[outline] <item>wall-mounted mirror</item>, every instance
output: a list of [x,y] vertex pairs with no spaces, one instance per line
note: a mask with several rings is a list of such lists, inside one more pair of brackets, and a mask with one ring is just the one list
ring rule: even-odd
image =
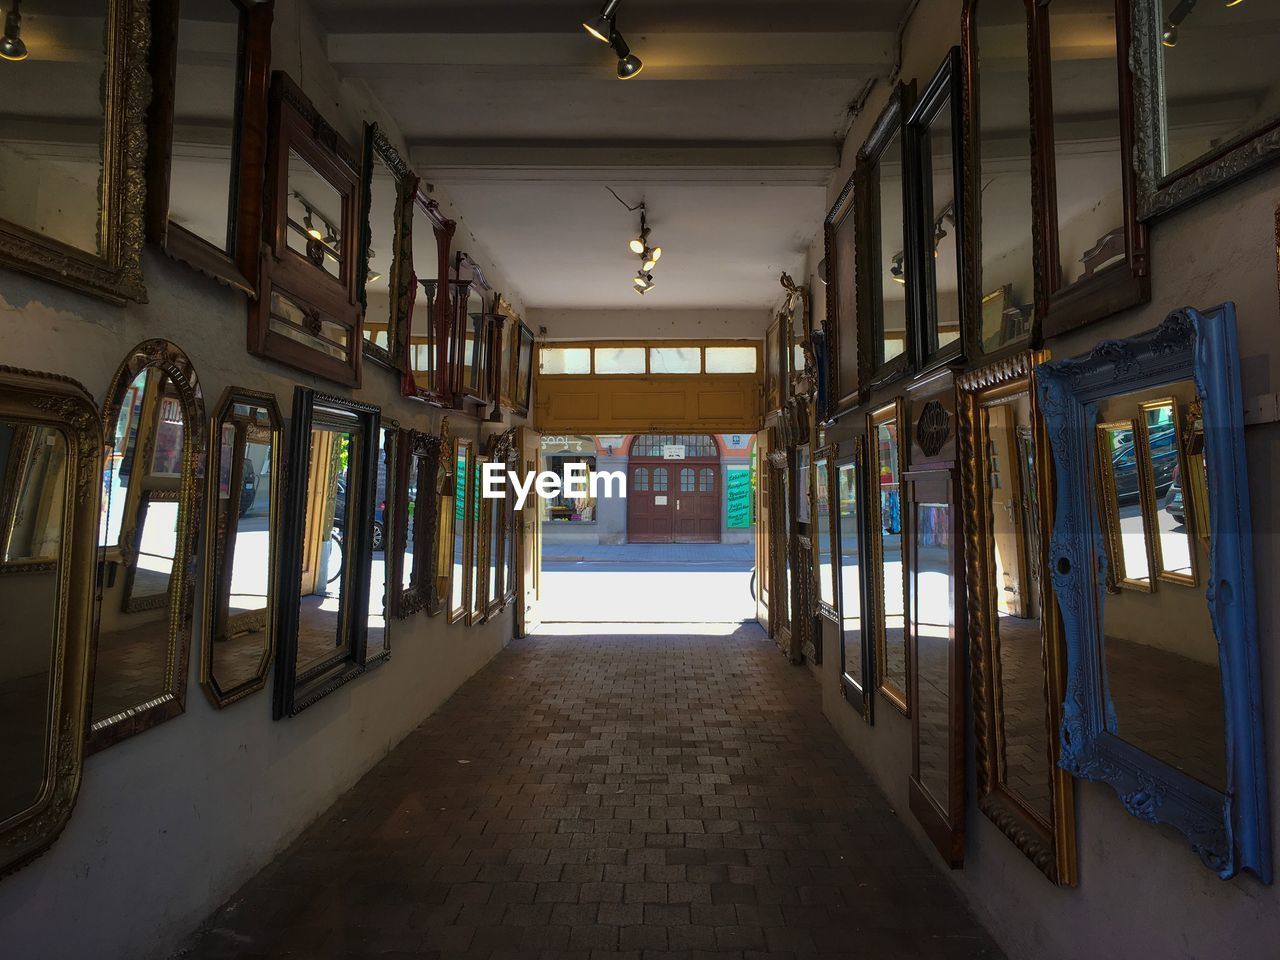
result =
[[[118,303],[145,300],[141,264],[145,195],[136,185],[143,179],[146,162],[146,108],[150,97],[146,69],[149,35],[146,0],[85,0],[74,5],[45,9],[28,8],[32,26],[25,33],[25,60],[5,65],[4,95],[8,127],[0,158],[0,263]],[[59,91],[56,108],[51,102],[50,91]]]
[[838,574],[834,554],[834,528],[832,520],[831,499],[834,488],[836,448],[832,445],[821,448],[815,455],[813,464],[814,510],[813,542],[814,548],[814,575],[817,581],[817,598],[820,613],[834,622],[839,620],[837,610]]
[[[1280,110],[1273,93],[1280,74],[1280,36],[1273,4],[1215,0],[1135,0],[1133,7],[1133,67],[1138,142],[1137,159],[1140,213],[1143,218],[1160,216],[1252,174],[1280,158]],[[1203,98],[1210,89],[1214,95],[1214,108],[1206,111]]]
[[474,565],[471,559],[473,535],[470,519],[475,508],[473,488],[471,482],[474,454],[474,444],[469,438],[456,437],[454,441],[453,456],[453,496],[441,500],[441,509],[448,505],[447,523],[442,523],[441,534],[443,551],[442,560],[448,560],[442,567],[448,577],[448,621],[453,623],[465,618],[470,608],[471,592],[471,579],[474,575]]
[[869,484],[870,488],[870,563],[868,584],[875,616],[872,626],[875,640],[877,689],[901,712],[909,715],[907,647],[905,624],[906,596],[902,486],[902,438],[903,406],[900,400],[872,412],[868,418],[868,435],[871,448]]
[[964,172],[962,143],[963,115],[961,83],[962,60],[959,48],[952,48],[907,121],[915,172],[909,188],[913,195],[912,210],[917,239],[910,244],[906,266],[908,282],[916,283],[912,321],[917,369],[927,370],[952,361],[962,354],[965,346],[962,336],[964,261],[961,243],[964,225]]
[[64,378],[0,367],[0,635],[7,640],[0,675],[0,760],[5,774],[0,780],[0,874],[6,874],[38,856],[55,840],[70,816],[79,788],[89,696],[89,668],[93,623],[95,537],[102,456],[102,427],[93,400],[80,385]]
[[481,473],[485,458],[477,447],[471,457],[468,479],[468,509],[466,519],[467,532],[465,557],[468,570],[465,575],[468,604],[467,621],[468,625],[484,622],[486,607],[484,573],[488,555],[490,514],[486,508],[489,502],[481,497]]
[[1048,355],[1026,353],[960,376],[962,462],[967,530],[966,575],[979,807],[1054,884],[1075,884],[1075,840],[1072,778],[1057,765],[1059,750],[1057,733],[1065,684],[1065,660],[1060,623],[1046,577],[1051,465],[1030,369]]
[[906,500],[909,507],[907,596],[912,730],[912,769],[909,792],[910,808],[945,861],[953,868],[961,867],[964,857],[965,725],[963,631],[956,618],[956,597],[963,597],[963,576],[959,546],[959,522],[952,469],[911,472],[905,476]]
[[401,391],[404,395],[423,399],[442,406],[452,406],[452,389],[448,381],[448,354],[455,311],[454,302],[450,295],[441,296],[439,291],[452,289],[449,279],[450,250],[455,223],[443,217],[438,204],[420,187],[415,196],[414,226],[412,230],[412,258],[414,282],[410,292],[408,311],[409,319],[403,326],[403,352],[405,360]]
[[[1088,357],[1046,363],[1036,368],[1039,391],[1053,452],[1057,498],[1049,565],[1064,624],[1068,661],[1060,764],[1075,776],[1110,783],[1129,812],[1149,822],[1169,824],[1183,831],[1204,863],[1225,878],[1247,868],[1267,883],[1271,877],[1271,841],[1261,706],[1251,524],[1234,307],[1228,304],[1203,313],[1188,309],[1172,314],[1158,329],[1126,340],[1101,342]],[[1158,580],[1147,590],[1108,591],[1104,573],[1111,561],[1104,534],[1110,519],[1096,480],[1097,466],[1109,453],[1097,441],[1099,424],[1142,420],[1145,411],[1163,411],[1170,397],[1189,412],[1174,433],[1182,433],[1178,478],[1204,476],[1204,493],[1190,502],[1207,514],[1207,542],[1189,537],[1210,587],[1183,580]],[[1169,527],[1194,524],[1183,498],[1181,521],[1167,509]]]
[[282,423],[275,396],[232,386],[226,391],[212,421],[208,524],[205,543],[204,628],[201,681],[214,706],[222,708],[264,687],[274,650],[275,600],[274,586],[280,524],[278,511],[282,458]]
[[859,194],[857,208],[859,242],[861,249],[857,264],[857,297],[861,338],[861,381],[870,389],[906,372],[909,364],[909,290],[907,280],[907,241],[915,230],[908,230],[905,120],[914,103],[914,83],[897,86],[858,156]]
[[154,95],[148,115],[148,237],[172,255],[206,274],[251,295],[256,291],[263,197],[261,174],[266,158],[267,100],[273,4],[239,0],[152,0],[151,70]]
[[294,465],[288,476],[277,588],[279,596],[277,648],[273,712],[276,719],[297,714],[364,671],[371,591],[374,510],[382,443],[378,407],[316,393],[308,388],[296,387],[290,429],[289,464]]
[[100,523],[100,614],[95,656],[89,749],[94,752],[184,712],[192,618],[197,534],[200,522],[205,480],[205,416],[200,386],[189,360],[177,346],[164,340],[147,340],[137,346],[124,360],[109,387],[103,417],[107,455],[102,478],[103,500]]
[[434,515],[427,569],[428,585],[427,611],[431,617],[451,608],[452,555],[453,545],[456,479],[455,443],[450,431],[449,418],[443,417],[441,424],[432,492],[432,498],[427,502]]
[[398,558],[395,581],[400,587],[393,595],[393,608],[399,617],[407,617],[432,606],[433,553],[437,520],[438,475],[440,464],[441,437],[412,430],[403,432],[399,441],[398,489],[402,491],[396,528],[400,533],[400,547],[395,553]]
[[531,408],[531,395],[533,376],[533,362],[535,343],[533,332],[523,321],[519,324],[516,343],[517,357],[515,369],[515,401],[513,411],[518,416],[527,416]]
[[402,549],[393,519],[397,516],[402,492],[395,482],[397,473],[399,427],[395,420],[383,420],[378,433],[379,440],[374,471],[374,516],[370,534],[372,554],[368,590],[368,618],[363,665],[370,666],[390,657],[389,617],[392,611],[391,598],[396,568],[396,552]]
[[864,543],[863,526],[865,478],[864,440],[858,436],[841,443],[842,450],[847,442],[852,448],[851,454],[836,462],[836,484],[837,512],[833,518],[838,556],[839,611],[841,632],[841,693],[869,723],[872,718],[871,678],[874,671],[874,657],[866,626],[867,612],[862,580]]
[[489,319],[486,302],[490,288],[479,268],[467,254],[459,252],[456,257],[456,273],[459,281],[466,284],[465,289],[459,291],[456,305],[458,312],[453,337],[453,366],[455,406],[474,410],[488,401],[488,363]]
[[397,370],[403,369],[406,338],[401,327],[408,322],[413,283],[413,217],[417,187],[417,178],[377,124],[366,124],[364,155],[364,214],[360,222],[365,232],[359,276],[360,289],[364,307],[363,338],[365,355]]
[[824,346],[826,350],[832,409],[822,412],[826,415],[833,415],[855,406],[860,400],[860,335],[856,291],[857,265],[856,207],[858,175],[856,168],[849,178],[824,222],[824,246],[827,269],[826,282],[826,311],[822,325]]
[[[1149,522],[1156,504],[1151,502],[1146,474],[1149,464],[1141,451],[1137,417],[1099,422],[1096,427],[1097,453],[1095,467],[1100,509],[1104,517],[1102,528],[1107,541],[1108,559],[1108,583],[1112,589],[1125,588],[1152,592],[1154,588]],[[1119,411],[1129,405],[1119,403],[1108,406]]]

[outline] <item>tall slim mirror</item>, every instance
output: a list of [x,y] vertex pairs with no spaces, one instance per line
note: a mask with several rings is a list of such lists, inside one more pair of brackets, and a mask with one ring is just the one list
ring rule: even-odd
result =
[[0,650],[0,765],[0,873],[8,873],[41,853],[63,829],[77,797],[83,756],[93,609],[96,512],[99,490],[95,473],[102,467],[102,428],[93,400],[79,384],[59,377],[17,371],[0,367]]
[[[365,356],[398,369],[403,366],[405,341],[402,325],[408,322],[412,287],[413,223],[417,178],[377,124],[366,125],[364,154],[365,168],[363,224],[366,238],[362,251],[360,289],[365,311],[363,329]],[[423,230],[430,232],[429,224],[423,223]]]
[[865,626],[865,613],[862,578],[863,572],[862,554],[864,549],[863,524],[865,468],[863,437],[859,436],[852,440],[852,455],[846,460],[836,461],[836,548],[838,552],[838,573],[842,663],[841,688],[843,696],[870,722],[873,699],[869,695],[869,677],[873,669],[873,656]]
[[212,421],[208,528],[205,541],[204,630],[201,681],[214,706],[222,708],[263,687],[273,654],[275,609],[274,581],[280,519],[277,508],[282,459],[282,422],[274,395],[233,387],[226,391]]
[[403,492],[398,500],[399,512],[395,527],[400,533],[400,547],[393,552],[398,554],[398,590],[393,592],[393,610],[402,618],[432,607],[432,579],[434,572],[433,555],[437,525],[437,487],[442,437],[413,430],[403,432],[397,443],[399,450],[398,488]]
[[821,449],[814,455],[813,470],[814,500],[813,504],[814,516],[813,536],[814,552],[814,574],[817,581],[819,608],[823,614],[835,619],[838,572],[834,560],[831,502],[836,451],[833,445]]
[[202,394],[191,363],[177,346],[161,339],[140,343],[124,360],[108,390],[104,414],[107,456],[103,471],[103,507],[100,520],[101,604],[96,650],[89,750],[99,750],[184,711],[193,605],[196,543],[204,492],[206,432]]
[[903,530],[901,425],[903,416],[901,400],[873,412],[868,418],[868,434],[872,448],[871,539],[874,559],[869,575],[874,590],[876,617],[874,624],[878,690],[901,712],[909,715],[907,649],[905,615],[906,592]]
[[451,509],[448,516],[447,563],[446,567],[449,571],[448,616],[450,624],[463,619],[468,613],[471,595],[469,588],[474,565],[470,561],[472,538],[472,526],[469,520],[473,511],[473,491],[471,480],[474,447],[471,439],[458,437],[454,441],[453,466],[453,496],[449,498]]
[[368,595],[368,620],[363,664],[370,665],[390,656],[389,622],[391,589],[395,568],[394,550],[401,549],[392,520],[396,515],[402,491],[395,485],[399,425],[393,420],[383,420],[379,429],[374,472],[374,517],[370,534],[371,556]]

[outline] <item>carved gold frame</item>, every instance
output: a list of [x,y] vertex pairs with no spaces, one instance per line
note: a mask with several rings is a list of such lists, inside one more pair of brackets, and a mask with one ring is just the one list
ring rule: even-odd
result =
[[[1095,428],[1095,472],[1102,532],[1106,545],[1108,590],[1117,591],[1121,588],[1150,593],[1156,591],[1156,571],[1151,527],[1153,488],[1148,458],[1142,456],[1137,417],[1126,420],[1099,422]],[[1108,441],[1111,431],[1129,430],[1134,450],[1136,479],[1142,516],[1144,545],[1148,564],[1148,577],[1144,580],[1130,577],[1125,560],[1112,455]]]
[[[1045,350],[1018,354],[957,377],[960,420],[959,428],[969,648],[978,804],[983,812],[1053,884],[1072,886],[1076,883],[1076,847],[1072,777],[1058,766],[1061,705],[1065,690],[1066,661],[1060,616],[1047,577],[1048,544],[1053,498],[1053,481],[1047,434],[1040,416],[1033,371],[1036,365],[1049,359]],[[989,437],[982,414],[985,409],[1025,393],[1031,403],[1032,441],[1037,467],[1038,516],[1042,532],[1040,555],[1028,559],[1046,572],[1041,578],[1039,600],[1042,630],[1042,661],[1046,692],[1045,743],[1049,764],[1052,822],[1046,822],[1002,782],[1004,714],[1001,665],[999,661],[992,531],[992,496],[988,449]]]
[[[275,395],[230,385],[225,391],[209,427],[210,460],[204,556],[203,593],[203,625],[200,682],[214,707],[221,709],[263,688],[274,657],[277,602],[276,584],[281,523],[280,510],[280,479],[283,473],[283,422]],[[225,690],[218,683],[213,667],[217,607],[222,598],[218,582],[222,567],[229,528],[220,524],[217,508],[221,467],[221,430],[224,419],[236,403],[265,408],[270,422],[271,440],[269,498],[269,527],[272,532],[268,560],[267,603],[262,613],[241,614],[239,622],[266,630],[266,641],[258,668],[254,676]],[[238,529],[242,467],[238,461],[232,465],[230,476],[231,499],[228,505],[227,524]]]
[[117,304],[146,301],[141,262],[145,228],[145,171],[147,160],[146,116],[151,97],[151,81],[147,66],[150,35],[148,0],[109,0],[105,25],[104,73],[101,94],[103,103],[102,158],[99,182],[98,240],[100,253],[89,253],[19,225],[0,220],[0,263]]
[[[170,599],[166,653],[164,694],[90,725],[87,749],[92,754],[185,712],[185,705],[196,574],[196,544],[201,515],[205,480],[206,442],[205,413],[201,389],[191,362],[179,347],[165,339],[144,340],[126,356],[108,388],[103,412],[101,442],[105,450],[113,447],[116,421],[129,386],[143,370],[155,367],[167,376],[177,392],[184,416],[182,471],[178,486],[179,508],[178,533],[168,595]],[[106,550],[104,560],[112,562],[111,551]]]
[[1195,501],[1184,492],[1185,532],[1189,545],[1190,575],[1165,570],[1162,539],[1159,532],[1159,518],[1160,503],[1155,488],[1155,475],[1150,466],[1150,429],[1147,422],[1147,412],[1164,407],[1171,407],[1174,429],[1174,443],[1180,476],[1190,475],[1186,454],[1186,434],[1183,428],[1183,413],[1175,397],[1169,396],[1142,402],[1139,406],[1139,432],[1137,436],[1141,438],[1141,449],[1145,451],[1148,468],[1145,472],[1143,495],[1152,508],[1148,550],[1151,557],[1152,579],[1196,588],[1200,583],[1200,570],[1199,551],[1195,549],[1192,538],[1198,520]]
[[[872,586],[872,610],[871,625],[875,654],[876,689],[902,714],[909,717],[911,708],[907,688],[899,689],[887,679],[887,633],[884,615],[885,609],[883,538],[883,521],[881,504],[880,465],[877,428],[890,422],[897,426],[897,484],[901,503],[905,484],[903,477],[905,461],[904,455],[905,405],[900,397],[867,414],[868,451],[870,528],[872,535],[868,537],[870,549],[868,576]],[[902,541],[903,585],[903,616],[904,682],[908,684],[912,673],[910,647],[907,636],[907,597],[906,556],[907,524],[904,510],[899,535]]]
[[[50,701],[46,719],[50,742],[46,757],[46,776],[40,795],[29,808],[0,824],[0,877],[14,871],[36,858],[53,843],[68,821],[77,798],[84,757],[89,698],[89,667],[95,618],[94,572],[103,457],[102,427],[94,400],[79,383],[64,377],[0,366],[0,416],[61,429],[67,443],[65,517],[60,545],[57,632],[51,664]],[[18,564],[0,572],[7,576],[21,576],[26,568]]]

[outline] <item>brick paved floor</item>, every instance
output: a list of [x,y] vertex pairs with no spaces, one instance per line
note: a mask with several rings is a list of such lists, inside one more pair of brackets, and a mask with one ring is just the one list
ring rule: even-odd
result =
[[784,661],[756,625],[746,625],[727,635],[545,636],[515,642],[461,689],[209,921],[180,955],[198,960],[249,957],[587,960],[601,956],[648,959],[841,957],[869,960],[967,960],[1002,956],[941,875],[928,862],[823,717],[812,678]]

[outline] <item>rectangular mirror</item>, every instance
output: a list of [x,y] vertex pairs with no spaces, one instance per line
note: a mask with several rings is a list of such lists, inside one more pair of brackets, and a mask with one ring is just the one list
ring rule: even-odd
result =
[[433,579],[435,568],[433,557],[438,518],[437,513],[438,486],[441,463],[441,437],[412,430],[403,432],[398,444],[399,452],[398,487],[404,492],[399,501],[399,513],[395,528],[401,531],[397,581],[400,589],[393,595],[395,613],[403,619],[425,608],[433,613]]
[[[76,5],[26,11],[31,20],[25,39],[5,62],[4,111],[7,131],[0,166],[0,263],[117,303],[146,300],[141,265],[146,193],[136,187],[143,180],[146,161],[145,107],[150,95],[146,68],[149,34],[146,0],[84,0]],[[23,18],[15,5],[8,15],[17,31]],[[57,91],[56,107],[50,92]]]
[[908,367],[908,294],[906,268],[906,246],[909,235],[906,212],[908,208],[904,125],[914,97],[914,84],[897,86],[858,156],[858,173],[862,187],[858,202],[859,234],[862,253],[858,263],[857,295],[862,333],[862,381],[868,388],[875,388],[904,373]]
[[1046,441],[1030,370],[1048,355],[1026,353],[960,377],[962,462],[965,488],[964,507],[976,521],[965,556],[979,809],[1055,884],[1074,885],[1076,859],[1072,778],[1058,766],[1058,729],[1065,686],[1065,662],[1060,623],[1045,574],[1051,482]]
[[839,558],[838,578],[841,637],[841,693],[867,721],[871,721],[872,699],[869,695],[869,679],[873,671],[873,653],[865,630],[866,616],[862,581],[863,519],[865,469],[863,437],[859,436],[852,440],[852,456],[836,464],[837,514],[835,518],[836,542]]
[[[1203,313],[1188,308],[1173,314],[1156,330],[1121,341],[1110,341],[1083,358],[1043,363],[1036,371],[1041,403],[1052,444],[1057,500],[1049,564],[1064,623],[1068,660],[1060,765],[1077,777],[1110,783],[1132,815],[1182,830],[1205,865],[1226,879],[1244,868],[1271,882],[1271,843],[1261,707],[1251,525],[1234,305],[1227,304]],[[1172,432],[1187,437],[1178,476],[1204,475],[1204,492],[1188,501],[1207,515],[1206,539],[1192,538],[1209,589],[1187,581],[1154,579],[1149,589],[1110,591],[1103,573],[1116,558],[1106,533],[1113,505],[1094,480],[1125,439],[1113,424],[1142,423],[1149,411],[1158,431],[1163,411],[1186,410]],[[1144,473],[1149,454],[1139,449],[1135,456]],[[1142,429],[1126,442],[1141,445]]]
[[[1180,410],[1178,397],[1163,397],[1145,402],[1140,406],[1138,444],[1147,467],[1143,474],[1146,483],[1145,498],[1150,510],[1152,569],[1159,580],[1193,586],[1198,586],[1201,550],[1196,548],[1193,526],[1187,518],[1195,513],[1188,509],[1183,487],[1183,476],[1192,472],[1191,458],[1196,455],[1187,447],[1188,430],[1193,430],[1185,421],[1186,404],[1195,406],[1195,398],[1183,395],[1184,405]],[[1200,455],[1197,473],[1203,478],[1203,457]]]
[[449,351],[456,306],[451,294],[440,295],[441,290],[453,291],[449,275],[450,249],[455,223],[443,217],[437,204],[420,185],[415,196],[414,224],[411,231],[413,283],[409,291],[408,320],[402,327],[404,366],[401,394],[422,399],[440,406],[452,406],[452,389],[448,381]]
[[408,322],[413,281],[413,216],[418,179],[377,124],[365,124],[364,168],[365,172],[362,225],[366,239],[362,247],[358,281],[364,308],[363,349],[366,356],[397,370],[403,369],[405,337],[402,327]]
[[268,81],[273,4],[239,0],[152,0],[152,103],[148,115],[148,238],[174,257],[213,278],[252,295],[256,291],[263,197],[260,174],[265,165]]
[[201,682],[214,707],[222,708],[264,687],[274,648],[275,604],[274,586],[280,522],[278,513],[282,423],[274,395],[233,387],[227,389],[212,421],[208,524],[205,543],[204,628]]
[[395,569],[395,551],[401,548],[391,520],[398,514],[401,491],[395,484],[399,427],[394,420],[383,420],[380,429],[374,485],[374,515],[370,536],[372,555],[368,594],[368,620],[363,664],[369,666],[390,657],[389,616],[391,610],[391,595]]
[[908,474],[905,487],[910,511],[907,595],[910,620],[910,695],[913,745],[909,800],[912,810],[946,863],[954,869],[964,865],[964,781],[965,687],[962,673],[962,631],[957,629],[956,595],[963,596],[963,574],[959,560],[959,528],[951,470]]
[[486,606],[483,578],[488,551],[488,512],[484,509],[487,504],[480,496],[480,486],[483,457],[477,448],[470,459],[466,524],[465,564],[466,596],[468,601],[467,618],[468,625],[483,622]]
[[453,476],[453,496],[449,499],[448,532],[446,554],[449,573],[448,616],[450,624],[462,619],[468,614],[471,596],[469,579],[474,568],[470,558],[472,550],[472,527],[469,521],[474,509],[474,491],[471,485],[473,454],[473,444],[470,439],[459,437],[454,439]]
[[830,394],[832,409],[825,412],[832,415],[855,406],[860,400],[860,348],[861,338],[857,293],[858,249],[856,208],[858,197],[858,172],[855,168],[825,220],[824,227],[827,302],[823,328],[823,342],[828,355],[828,375],[831,381]]
[[143,341],[125,358],[108,390],[103,419],[111,431],[102,481],[100,616],[96,644],[89,749],[94,752],[184,712],[192,618],[197,534],[202,515],[206,450],[204,406],[198,379],[183,351],[165,340]]
[[6,369],[0,372],[0,649],[0,715],[5,776],[0,779],[0,873],[9,873],[38,856],[54,841],[69,818],[79,789],[89,697],[88,678],[92,641],[95,547],[103,446],[102,429],[94,401],[80,385],[61,377]]
[[456,313],[451,341],[452,406],[478,415],[489,400],[488,391],[490,378],[488,373],[489,305],[490,287],[478,265],[464,251],[455,255],[455,273],[458,284],[455,307]]
[[909,715],[907,649],[905,626],[906,585],[905,581],[902,502],[902,459],[901,426],[903,419],[902,401],[896,401],[873,412],[868,418],[868,434],[873,450],[872,470],[871,529],[872,562],[869,573],[876,619],[873,625],[875,641],[877,689],[902,713]]
[[[1096,461],[1099,502],[1103,515],[1103,532],[1107,540],[1108,564],[1107,579],[1113,590],[1120,587],[1153,592],[1151,540],[1149,527],[1153,505],[1150,500],[1146,475],[1148,465],[1140,448],[1136,418],[1098,423],[1096,428],[1098,451]],[[1112,403],[1111,409],[1119,410],[1124,405]]]
[[836,450],[833,445],[818,450],[813,463],[814,501],[814,517],[813,540],[815,552],[814,561],[814,571],[817,581],[819,606],[820,612],[836,622],[837,572],[833,554],[833,527],[831,511],[831,492],[835,485],[833,481]]
[[525,323],[520,322],[517,340],[518,355],[515,370],[516,377],[514,413],[519,416],[527,416],[531,408],[531,394],[533,374],[533,360],[535,345],[534,333]]
[[[1251,175],[1280,159],[1280,107],[1273,94],[1280,77],[1280,36],[1273,4],[1190,0],[1134,0],[1132,22],[1133,66],[1138,138],[1137,161],[1140,214],[1143,218],[1158,217]],[[1213,109],[1206,109],[1205,92],[1213,91]]]
[[280,598],[273,712],[276,719],[293,716],[340,687],[365,669],[373,556],[373,525],[381,446],[379,408],[320,394],[303,387],[295,388],[288,462],[301,466],[289,473],[278,583]]

